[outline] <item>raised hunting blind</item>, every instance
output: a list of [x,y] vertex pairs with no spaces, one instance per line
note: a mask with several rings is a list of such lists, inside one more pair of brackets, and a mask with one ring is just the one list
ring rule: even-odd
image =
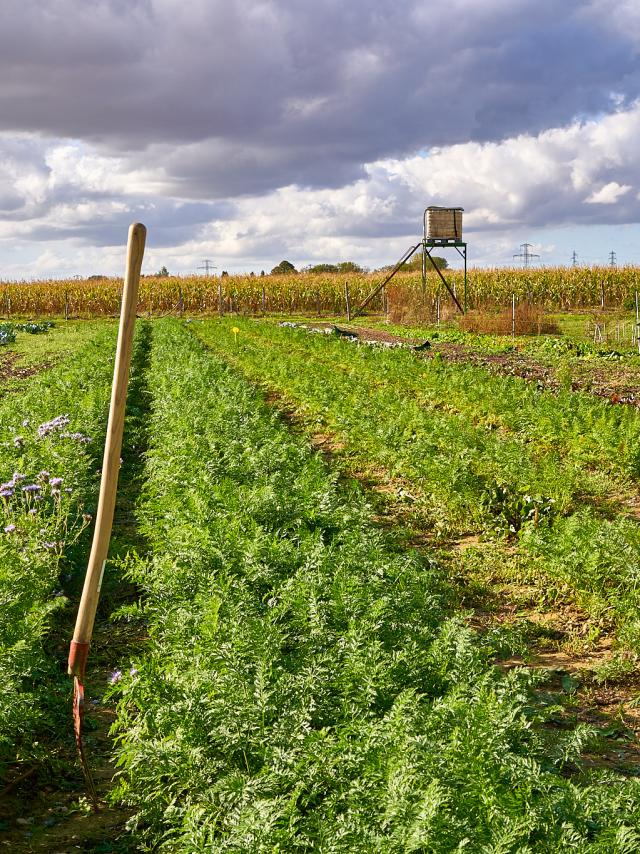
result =
[[[430,206],[425,209],[423,216],[423,237],[421,241],[408,249],[389,274],[366,298],[351,315],[352,318],[361,313],[374,298],[389,282],[418,249],[422,248],[422,292],[424,300],[426,293],[428,261],[436,272],[459,310],[464,315],[467,307],[467,244],[462,239],[462,207],[446,207]],[[454,290],[450,287],[441,270],[434,261],[431,255],[431,249],[436,248],[455,248],[464,263],[464,283],[463,304],[461,305]]]
[[457,241],[462,239],[462,219],[463,207],[451,208],[431,206],[424,211],[424,235],[425,239],[442,241]]

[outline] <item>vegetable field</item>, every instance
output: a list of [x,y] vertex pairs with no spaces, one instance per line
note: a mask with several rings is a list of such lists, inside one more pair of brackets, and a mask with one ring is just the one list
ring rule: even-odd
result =
[[[104,771],[101,792],[110,801],[108,831],[79,806],[34,817],[25,832],[5,810],[0,820],[16,850],[44,850],[49,833],[59,847],[81,838],[86,851],[239,852],[629,852],[640,850],[640,795],[637,700],[640,645],[640,411],[573,386],[602,357],[536,343],[525,353],[542,361],[553,381],[546,384],[491,368],[479,356],[511,353],[504,341],[467,336],[468,351],[441,349],[435,335],[428,346],[366,344],[346,334],[235,316],[231,318],[163,318],[138,322],[121,473],[121,495],[95,651],[97,666],[91,689],[97,736],[87,744]],[[62,641],[73,617],[94,512],[116,330],[107,320],[56,327],[37,338],[42,354],[31,375],[8,381],[0,400],[3,528],[0,537],[1,654],[0,769],[6,787],[23,802],[60,775],[77,794],[82,785],[70,742]],[[628,355],[620,368],[629,384],[640,370],[639,356]],[[13,351],[24,359],[24,332],[18,332]]]

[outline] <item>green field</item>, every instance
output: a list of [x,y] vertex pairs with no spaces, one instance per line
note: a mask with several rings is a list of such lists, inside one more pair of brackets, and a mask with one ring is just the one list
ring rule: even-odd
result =
[[[115,343],[114,323],[63,323],[40,335],[19,334],[0,357],[33,370],[5,378],[0,404],[0,440],[5,520],[0,537],[1,654],[0,769],[12,799],[0,813],[0,828],[16,851],[61,850],[76,837],[87,851],[243,852],[632,852],[640,849],[640,790],[636,709],[640,644],[640,415],[630,396],[640,384],[640,357],[570,340],[490,338],[441,329],[383,328],[431,344],[423,349],[358,342],[335,332],[237,317],[140,321],[137,328],[114,539],[92,659],[87,742],[110,820],[93,817],[82,800],[82,781],[73,754],[64,663],[91,534]],[[37,792],[55,789],[65,810],[46,814]],[[28,831],[16,824],[17,809],[32,817]]]

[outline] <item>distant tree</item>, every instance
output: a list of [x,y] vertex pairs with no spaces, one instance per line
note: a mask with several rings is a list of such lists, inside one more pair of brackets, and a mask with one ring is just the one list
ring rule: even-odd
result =
[[229,275],[228,271],[224,270],[221,273],[221,277],[228,277]]
[[100,274],[93,274],[88,277],[88,280],[95,281],[101,281],[107,279],[108,277],[104,275]]
[[296,273],[296,269],[293,264],[286,260],[282,260],[278,265],[271,270],[271,274],[278,275]]
[[168,270],[166,266],[162,266],[162,268],[156,273],[156,277],[167,277],[170,275]]
[[351,261],[345,261],[334,264],[328,263],[322,263],[306,267],[305,271],[312,273],[357,273],[365,271],[361,266]]
[[260,275],[262,277],[264,277],[266,275],[264,270],[261,270]]
[[342,273],[359,273],[364,272],[364,268],[356,263],[352,261],[346,261],[337,263],[337,272]]
[[321,264],[310,265],[304,269],[305,271],[311,273],[333,273],[338,272],[337,265],[328,263],[319,263]]
[[[417,252],[410,261],[406,263],[402,269],[413,271],[421,271],[422,267],[422,252]],[[439,256],[432,255],[431,257],[438,268],[443,270],[448,268],[448,263],[447,259]],[[433,268],[428,258],[427,260],[427,271]]]

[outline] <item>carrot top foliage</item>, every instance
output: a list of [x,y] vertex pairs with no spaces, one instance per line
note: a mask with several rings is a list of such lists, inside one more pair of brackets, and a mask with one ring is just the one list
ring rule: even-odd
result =
[[150,380],[153,399],[146,483],[138,514],[153,556],[144,560],[130,558],[130,574],[144,591],[151,638],[148,649],[114,688],[120,696],[117,728],[122,778],[118,794],[137,811],[133,823],[146,849],[176,852],[331,852],[570,851],[629,852],[640,844],[640,783],[581,770],[580,754],[591,735],[583,726],[554,739],[540,726],[546,711],[534,698],[535,676],[515,672],[505,675],[487,662],[493,651],[451,615],[450,592],[441,567],[418,553],[399,550],[371,521],[371,510],[356,487],[339,486],[320,458],[266,406],[260,393],[173,320],[155,325]]

